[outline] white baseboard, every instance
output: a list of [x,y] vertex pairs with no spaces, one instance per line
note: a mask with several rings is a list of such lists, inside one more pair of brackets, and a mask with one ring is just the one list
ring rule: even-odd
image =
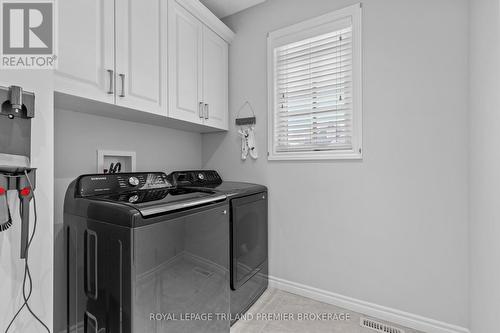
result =
[[367,302],[305,285],[270,276],[269,279],[269,286],[271,287],[330,304],[373,317],[427,333],[470,333],[469,329],[406,312]]

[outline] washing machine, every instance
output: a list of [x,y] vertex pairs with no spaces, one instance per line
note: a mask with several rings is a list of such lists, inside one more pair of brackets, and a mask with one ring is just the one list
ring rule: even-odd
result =
[[226,196],[229,202],[230,220],[230,280],[229,284],[231,289],[230,295],[231,323],[234,324],[249,309],[268,287],[268,188],[262,185],[242,182],[224,181],[216,171],[210,170],[192,170],[188,171],[177,171],[169,174],[168,179],[179,188],[198,189],[210,189]]
[[66,302],[67,332],[120,332],[124,333],[183,332],[229,332],[230,318],[219,315],[229,313],[231,296],[230,277],[230,250],[229,223],[230,209],[226,194],[209,188],[180,188],[171,184],[164,173],[158,172],[84,175],[75,179],[67,189],[64,206],[64,230],[66,241]]

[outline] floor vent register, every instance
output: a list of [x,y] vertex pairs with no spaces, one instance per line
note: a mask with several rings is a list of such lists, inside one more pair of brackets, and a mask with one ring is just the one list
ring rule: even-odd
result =
[[379,322],[369,318],[365,318],[361,317],[360,322],[361,327],[368,328],[381,333],[405,333],[405,331],[399,328]]

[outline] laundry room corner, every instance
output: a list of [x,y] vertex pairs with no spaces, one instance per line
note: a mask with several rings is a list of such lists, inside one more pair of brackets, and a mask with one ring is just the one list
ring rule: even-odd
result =
[[[41,70],[10,70],[0,69],[0,86],[7,87],[15,85],[22,87],[23,91],[35,93],[35,115],[32,120],[31,131],[31,167],[37,168],[36,187],[34,194],[36,198],[37,222],[36,231],[30,249],[29,263],[33,284],[33,291],[30,300],[30,304],[33,310],[48,327],[52,328],[53,308],[53,242],[54,161],[53,122],[54,115],[53,96],[53,72]],[[19,308],[23,304],[22,291],[24,263],[19,257],[20,239],[20,221],[17,214],[13,214],[13,226],[8,230],[0,234],[0,275],[2,279],[0,286],[0,322],[6,325],[10,322]],[[34,332],[39,329],[40,323],[26,311],[20,315],[20,319],[13,323],[13,330],[19,332]],[[33,228],[34,212],[31,207],[31,228]]]
[[[115,119],[57,108],[57,100],[56,105],[54,124],[55,142],[55,197],[54,201],[55,209],[54,229],[55,235],[55,285],[65,286],[65,277],[63,273],[66,268],[64,260],[63,206],[66,191],[70,183],[80,175],[97,173],[98,167],[98,150],[129,151],[134,153],[136,157],[136,171],[161,171],[167,169],[172,170],[197,169],[201,168],[201,138],[200,134]],[[55,333],[64,330],[66,323],[66,315],[63,311],[66,307],[66,298],[65,287],[54,291],[54,308],[59,310],[54,317]]]

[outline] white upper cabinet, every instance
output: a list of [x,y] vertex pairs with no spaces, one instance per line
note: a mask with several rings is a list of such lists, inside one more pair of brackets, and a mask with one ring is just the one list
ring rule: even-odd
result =
[[195,123],[202,123],[203,119],[202,110],[203,105],[202,96],[202,60],[201,56],[203,44],[202,43],[202,36],[203,26],[201,22],[175,1],[169,1],[169,55],[168,59],[169,75],[169,105],[168,116],[176,119],[183,120]]
[[114,103],[114,10],[113,1],[103,0],[75,0],[58,2],[59,45],[58,66],[55,82],[56,90],[65,93],[104,102]]
[[56,106],[73,107],[76,111],[102,110],[102,115],[148,123],[178,125],[190,130],[205,132],[228,129],[228,46],[235,34],[197,0],[73,0],[60,2],[58,6],[59,36],[59,55],[55,86],[56,96]]
[[228,126],[228,44],[210,29],[204,26],[203,33],[203,102],[205,103],[204,124],[208,126],[227,130]]
[[173,0],[170,2],[169,17],[169,67],[169,96],[170,104],[168,112],[169,117],[181,120],[185,120],[218,129],[227,130],[228,126],[228,43],[183,7],[195,3],[186,0],[177,2]]
[[116,105],[153,113],[166,115],[166,64],[163,60],[166,56],[166,37],[167,31],[166,22],[167,12],[166,3],[162,0],[116,0]]

